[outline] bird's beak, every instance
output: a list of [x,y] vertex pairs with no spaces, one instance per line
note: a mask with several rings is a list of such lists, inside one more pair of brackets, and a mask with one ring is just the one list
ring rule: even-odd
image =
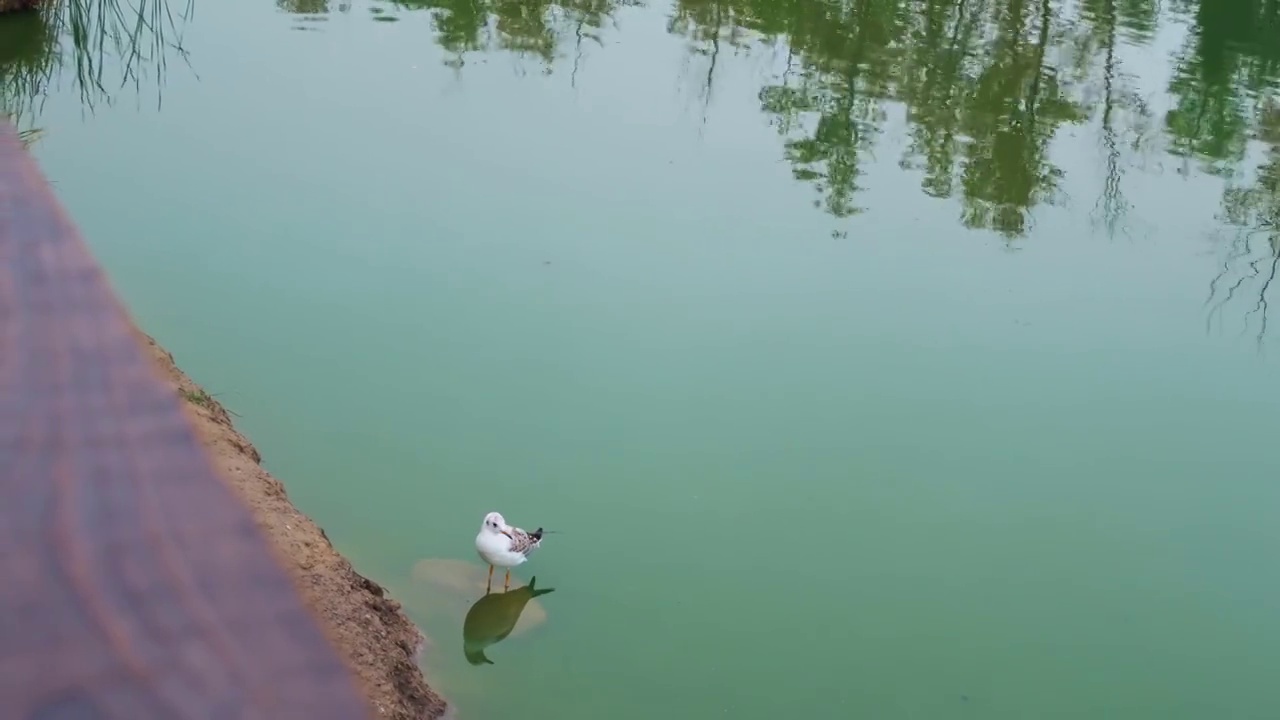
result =
[[513,540],[512,536],[509,531],[505,530],[506,529],[502,529],[498,531],[504,535]]

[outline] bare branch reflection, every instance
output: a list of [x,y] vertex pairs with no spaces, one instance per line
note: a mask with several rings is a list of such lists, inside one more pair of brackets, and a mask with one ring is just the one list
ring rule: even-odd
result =
[[1220,326],[1222,312],[1247,290],[1253,298],[1250,309],[1243,314],[1244,332],[1256,325],[1255,341],[1259,350],[1263,348],[1268,328],[1269,295],[1280,267],[1280,143],[1275,142],[1280,134],[1280,112],[1272,110],[1266,119],[1264,137],[1271,141],[1265,161],[1257,168],[1255,181],[1245,186],[1229,186],[1224,194],[1222,220],[1239,229],[1227,248],[1222,266],[1209,285],[1209,309],[1206,321],[1206,330],[1211,331],[1216,317]]

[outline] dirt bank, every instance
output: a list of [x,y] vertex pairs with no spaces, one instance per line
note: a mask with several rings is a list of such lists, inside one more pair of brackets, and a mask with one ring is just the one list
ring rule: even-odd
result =
[[416,662],[422,636],[395,601],[385,596],[384,588],[355,572],[349,562],[334,549],[321,529],[292,505],[281,482],[261,468],[259,452],[233,426],[227,411],[175,365],[172,356],[147,335],[139,333],[161,370],[185,402],[196,429],[215,466],[252,510],[261,528],[276,548],[305,600],[357,674],[377,717],[398,720],[435,720],[445,715],[446,703],[426,683]]

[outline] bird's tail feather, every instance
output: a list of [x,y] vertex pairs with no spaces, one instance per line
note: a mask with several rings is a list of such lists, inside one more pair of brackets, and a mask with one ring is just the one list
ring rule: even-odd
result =
[[548,588],[539,590],[535,588],[536,580],[536,576],[531,577],[531,578],[528,586],[531,592],[531,597],[535,598],[539,596],[553,592],[555,588]]

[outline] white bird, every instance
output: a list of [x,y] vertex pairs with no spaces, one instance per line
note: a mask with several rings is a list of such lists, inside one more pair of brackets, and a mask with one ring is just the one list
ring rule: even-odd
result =
[[544,532],[541,527],[531,533],[508,524],[499,512],[490,512],[485,517],[481,528],[475,540],[476,548],[480,557],[490,566],[486,593],[491,585],[494,566],[507,568],[504,591],[509,590],[510,576],[510,568],[520,565],[527,561],[530,554],[539,547]]

